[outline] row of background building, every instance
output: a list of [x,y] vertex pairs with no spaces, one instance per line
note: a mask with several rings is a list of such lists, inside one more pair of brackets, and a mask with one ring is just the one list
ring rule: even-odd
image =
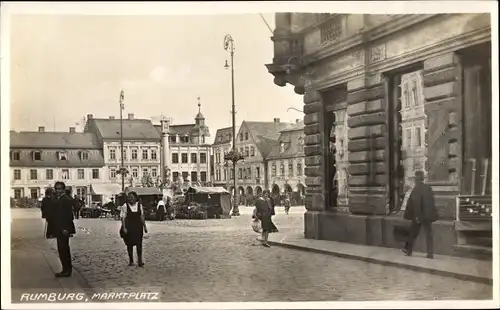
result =
[[[24,198],[38,198],[42,196],[45,188],[53,185],[55,181],[61,180],[72,188],[73,193],[93,201],[104,201],[121,189],[120,119],[114,117],[98,118],[88,113],[82,133],[72,127],[66,132],[49,132],[43,126],[32,132],[10,131],[11,197],[15,199]],[[169,119],[160,119],[160,125],[149,119],[136,119],[132,113],[123,119],[124,166],[128,172],[125,182],[126,187],[149,187],[158,186],[162,183],[163,175],[173,183],[181,179],[192,184],[222,186],[232,192],[232,165],[228,167],[223,155],[232,149],[231,127],[217,130],[213,144],[206,143],[211,133],[200,110],[193,124],[173,125]],[[270,122],[255,122],[243,121],[239,129],[236,149],[246,158],[238,163],[236,171],[239,197],[242,203],[250,203],[254,195],[268,188],[276,195],[290,192],[297,201],[305,195],[303,139],[303,123],[298,120],[294,123],[283,123],[277,118]],[[169,170],[164,172],[165,165]]]

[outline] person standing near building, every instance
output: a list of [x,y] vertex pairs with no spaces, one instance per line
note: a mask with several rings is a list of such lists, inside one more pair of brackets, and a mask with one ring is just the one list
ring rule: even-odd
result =
[[53,188],[49,187],[50,188],[46,188],[44,196],[41,203],[41,208],[42,218],[46,220],[45,227],[45,238],[49,239],[56,238],[55,233],[55,223],[54,219],[55,205],[55,197]]
[[133,247],[136,247],[139,268],[144,266],[142,251],[143,234],[148,232],[146,227],[144,211],[136,192],[132,191],[127,194],[127,201],[121,207],[121,215],[122,225],[120,234],[122,237],[126,245],[129,258],[129,266],[134,266],[133,251]]
[[291,206],[291,202],[289,196],[289,194],[287,194],[284,201],[285,214],[289,215],[289,211]]
[[72,261],[69,242],[70,237],[76,233],[75,228],[73,214],[73,198],[66,194],[66,186],[64,182],[59,181],[55,183],[56,200],[53,217],[54,223],[54,234],[57,239],[57,246],[62,267],[62,271],[56,274],[57,277],[69,277],[72,273]]
[[166,210],[165,209],[165,201],[164,203],[163,199],[160,199],[157,204],[156,209],[157,207],[156,214],[156,220],[159,221],[164,221],[165,219]]
[[415,183],[407,202],[404,218],[412,221],[410,228],[410,234],[407,242],[402,250],[406,255],[411,256],[412,254],[414,244],[420,232],[422,225],[425,231],[426,235],[427,258],[433,258],[433,238],[432,223],[437,220],[437,211],[435,205],[434,193],[430,185],[424,183],[424,175],[423,171],[415,171]]

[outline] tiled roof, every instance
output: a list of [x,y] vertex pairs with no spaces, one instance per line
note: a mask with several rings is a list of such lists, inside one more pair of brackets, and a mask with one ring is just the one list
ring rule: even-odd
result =
[[244,121],[244,123],[247,127],[249,131],[255,139],[257,148],[263,157],[266,158],[272,149],[280,135],[281,131],[291,127],[293,125],[292,123],[260,122],[248,121]]
[[300,121],[290,126],[290,127],[283,130],[280,132],[284,132],[295,131],[304,130],[305,125],[304,125],[303,121]]
[[268,122],[264,122],[244,121],[248,129],[254,137],[260,136],[275,140],[278,139],[281,131],[292,126],[292,123],[282,123]]
[[213,145],[217,145],[231,143],[232,137],[232,127],[225,127],[227,128],[222,128],[217,130],[214,141]]
[[[123,119],[123,138],[126,140],[154,140],[159,141],[161,137],[157,130],[152,124],[151,120],[143,119]],[[87,121],[89,126],[89,123],[94,125],[102,139],[113,140],[120,140],[120,119],[102,119],[94,118]]]
[[98,149],[102,147],[94,133],[86,133],[54,132],[20,132],[10,131],[10,148],[22,148],[43,149],[47,148],[68,149]]
[[[298,123],[294,130],[287,130],[282,132],[280,137],[273,146],[266,159],[268,160],[273,159],[285,158],[289,158],[301,156],[304,156],[304,151],[299,142],[299,135],[293,133],[304,131],[303,130],[303,123],[302,126],[302,130]],[[286,147],[285,151],[281,154],[281,148],[280,146],[281,142],[284,142]],[[305,138],[301,134],[300,137]]]
[[170,133],[170,135],[175,135],[177,134],[181,136],[186,135],[190,135],[191,132],[194,128],[196,124],[182,124],[180,125],[172,125],[169,127]]

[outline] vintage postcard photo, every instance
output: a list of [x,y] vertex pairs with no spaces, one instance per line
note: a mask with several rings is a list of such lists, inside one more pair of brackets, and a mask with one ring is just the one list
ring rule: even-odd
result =
[[2,248],[2,309],[64,308],[281,309],[304,308],[470,308],[499,307],[498,264],[498,11],[495,1],[213,2],[71,2],[61,3],[1,2]]

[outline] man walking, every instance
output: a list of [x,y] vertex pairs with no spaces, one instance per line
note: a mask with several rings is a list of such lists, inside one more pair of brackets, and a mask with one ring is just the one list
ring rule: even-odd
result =
[[410,235],[407,242],[402,250],[406,255],[411,256],[412,254],[414,243],[420,232],[422,225],[426,234],[427,257],[433,259],[433,240],[432,223],[437,220],[437,211],[435,207],[434,194],[430,185],[424,183],[424,175],[423,171],[415,171],[415,185],[409,197],[404,215],[404,219],[412,221],[410,229]]
[[72,262],[69,242],[69,238],[76,233],[74,224],[73,209],[74,203],[72,197],[66,194],[66,187],[64,182],[59,181],[55,183],[56,198],[54,215],[55,229],[55,235],[57,239],[58,252],[62,267],[62,271],[56,274],[56,277],[67,277],[71,276],[72,270]]

